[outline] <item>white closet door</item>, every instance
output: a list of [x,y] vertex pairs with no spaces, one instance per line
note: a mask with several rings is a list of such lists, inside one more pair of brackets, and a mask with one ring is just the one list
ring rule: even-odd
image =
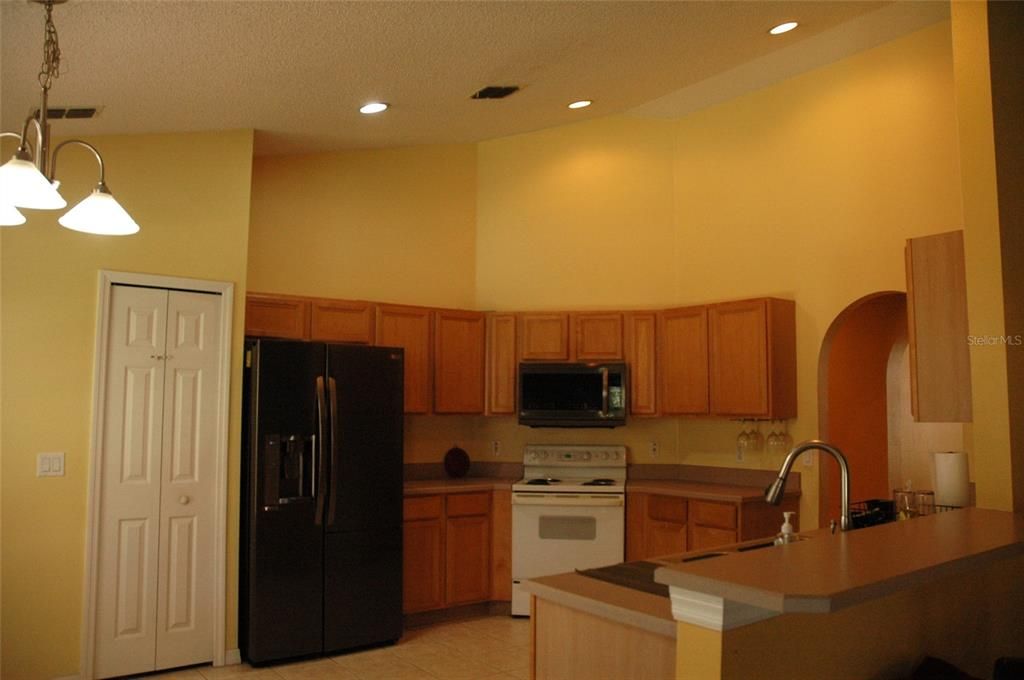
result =
[[160,504],[162,420],[166,326],[167,290],[114,286],[112,293],[107,370],[104,377],[106,394],[102,456],[96,623],[95,676],[108,677],[152,670],[156,639],[157,582]]
[[171,290],[168,301],[162,469],[161,474],[158,595],[157,599],[156,670],[211,661],[213,657],[212,595],[216,445],[220,367],[220,296]]

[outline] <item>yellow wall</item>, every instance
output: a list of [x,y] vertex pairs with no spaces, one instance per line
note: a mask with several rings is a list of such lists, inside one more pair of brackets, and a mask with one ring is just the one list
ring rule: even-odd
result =
[[[952,2],[951,17],[953,32],[954,61],[965,233],[965,254],[970,334],[977,336],[1005,336],[1003,285],[992,112],[986,2]],[[1012,487],[1006,347],[1001,344],[971,345],[973,467],[978,506],[1012,510]]]
[[[57,213],[33,212],[24,227],[1,230],[3,343],[0,365],[3,374],[2,427],[3,676],[20,679],[65,676],[78,673],[87,481],[88,476],[98,269],[108,269],[231,281],[236,287],[235,357],[241,348],[251,176],[252,132],[238,132],[89,138],[104,154],[111,189],[140,225],[142,232],[132,237],[104,238],[71,232],[56,225]],[[229,449],[229,565],[236,564],[237,534],[240,362],[234,361]],[[59,168],[63,194],[73,201],[89,192],[97,176],[94,162],[88,155],[65,151]],[[37,478],[34,471],[37,452],[66,451],[66,476],[58,478]],[[228,573],[229,648],[235,646],[235,573]]]
[[[961,227],[961,211],[949,24],[943,22],[895,41],[671,123],[616,117],[479,144],[477,303],[480,308],[497,309],[660,306],[766,295],[793,297],[797,302],[799,419],[791,427],[797,440],[817,435],[818,352],[829,324],[844,307],[869,292],[904,289],[903,247],[906,238]],[[679,419],[677,432],[662,440],[660,462],[734,465],[735,423]],[[801,515],[807,527],[817,522],[816,475],[805,475]],[[644,441],[648,425],[636,419],[619,437]],[[781,461],[753,453],[743,465],[775,468]],[[511,426],[497,420],[483,438],[507,437]],[[577,441],[595,439],[588,432],[564,436]],[[652,463],[642,447],[637,460]]]
[[667,306],[676,302],[675,277],[677,240],[673,233],[673,124],[669,122],[614,117],[484,142],[479,145],[476,301],[478,308],[504,310],[610,308]]
[[291,157],[258,158],[254,161],[252,217],[248,269],[250,290],[464,308],[473,306],[476,160],[473,144],[356,151]]

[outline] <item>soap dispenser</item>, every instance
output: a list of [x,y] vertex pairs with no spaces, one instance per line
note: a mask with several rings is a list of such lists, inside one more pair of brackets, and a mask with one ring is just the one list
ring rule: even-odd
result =
[[783,513],[784,517],[784,522],[781,527],[779,535],[775,540],[775,545],[787,544],[796,541],[796,535],[790,518],[797,513],[789,511]]

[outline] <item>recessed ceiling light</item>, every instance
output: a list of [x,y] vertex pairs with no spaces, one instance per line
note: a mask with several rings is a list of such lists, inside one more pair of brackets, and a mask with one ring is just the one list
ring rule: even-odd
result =
[[592,100],[579,100],[568,104],[568,108],[573,109],[579,109],[588,107],[592,104]]
[[382,112],[389,108],[388,103],[378,102],[371,102],[360,107],[359,111],[364,114],[374,114]]
[[799,25],[798,22],[792,21],[782,23],[770,29],[769,33],[773,35],[778,35],[786,33],[794,29]]

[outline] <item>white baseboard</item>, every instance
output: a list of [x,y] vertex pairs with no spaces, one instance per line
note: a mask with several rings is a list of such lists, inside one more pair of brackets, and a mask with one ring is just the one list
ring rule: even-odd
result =
[[226,650],[225,652],[224,665],[236,665],[241,663],[240,649],[236,648],[234,649]]

